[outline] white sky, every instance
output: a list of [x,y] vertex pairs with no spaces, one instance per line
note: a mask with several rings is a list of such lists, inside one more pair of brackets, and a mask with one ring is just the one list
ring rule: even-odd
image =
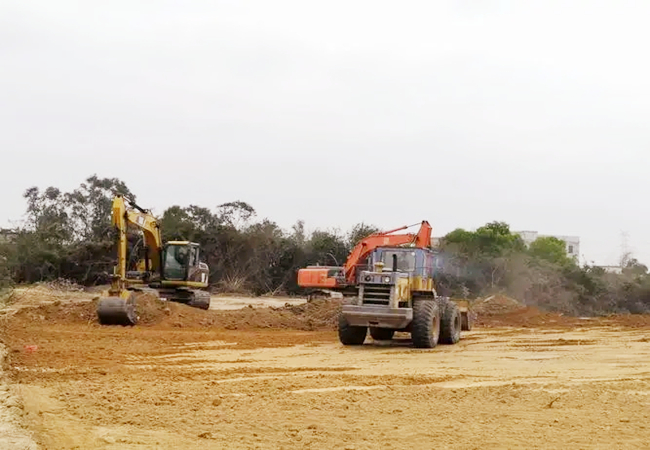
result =
[[457,227],[474,228],[494,219],[508,221],[513,229],[580,236],[584,257],[602,264],[615,264],[620,252],[622,231],[629,233],[629,246],[640,259],[650,264],[650,199],[647,172],[650,166],[650,63],[648,59],[650,1],[391,1],[331,0],[326,2],[241,0],[139,1],[114,0],[110,2],[0,0],[0,145],[2,160],[0,226],[8,226],[24,212],[23,190],[31,186],[73,189],[90,174],[122,178],[138,196],[141,204],[158,212],[173,204],[211,206],[231,200],[249,201],[259,213],[287,228],[299,218],[309,227],[349,227],[361,220],[389,228],[428,219],[439,236]]

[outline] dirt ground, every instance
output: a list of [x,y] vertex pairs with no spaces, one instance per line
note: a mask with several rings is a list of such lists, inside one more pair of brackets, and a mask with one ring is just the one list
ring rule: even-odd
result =
[[336,304],[332,299],[274,308],[245,307],[237,310],[200,310],[142,299],[141,324],[134,328],[100,327],[94,319],[94,302],[82,301],[80,293],[72,293],[68,302],[63,295],[45,305],[36,299],[16,301],[0,318],[0,338],[8,349],[4,369],[12,393],[14,418],[42,449],[284,449],[302,448],[371,449],[457,448],[461,449],[550,448],[608,449],[613,448],[647,448],[650,436],[650,316],[622,316],[597,319],[569,318],[517,305],[483,304],[477,328],[464,334],[460,344],[427,350],[412,349],[406,335],[392,342],[372,342],[370,336],[362,348],[342,348],[335,332]]

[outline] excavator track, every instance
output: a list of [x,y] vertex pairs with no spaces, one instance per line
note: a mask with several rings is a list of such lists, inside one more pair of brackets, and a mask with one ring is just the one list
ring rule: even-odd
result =
[[159,294],[168,301],[183,303],[189,306],[205,310],[209,309],[211,297],[208,291],[197,289],[169,289],[163,288],[158,290]]
[[193,295],[192,298],[188,303],[188,305],[194,307],[205,310],[209,309],[211,297],[209,292],[200,290],[192,290]]
[[113,296],[100,298],[97,307],[97,314],[100,325],[114,325],[131,326],[137,324],[137,318],[135,296],[132,292],[127,299],[121,297]]

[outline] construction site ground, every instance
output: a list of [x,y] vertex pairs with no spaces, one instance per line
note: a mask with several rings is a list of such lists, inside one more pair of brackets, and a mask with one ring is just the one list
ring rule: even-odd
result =
[[375,449],[456,448],[461,449],[544,448],[608,449],[647,448],[650,434],[650,316],[613,316],[605,318],[577,318],[542,312],[500,298],[478,304],[478,324],[456,345],[417,351],[404,335],[392,342],[372,342],[370,336],[362,348],[342,347],[336,337],[337,300],[321,299],[282,306],[285,299],[218,297],[212,300],[238,304],[240,309],[204,311],[143,297],[139,305],[140,325],[131,328],[98,326],[94,314],[95,301],[90,293],[42,289],[15,294],[0,316],[0,338],[6,350],[0,389],[0,431],[6,431],[0,448],[89,449]]

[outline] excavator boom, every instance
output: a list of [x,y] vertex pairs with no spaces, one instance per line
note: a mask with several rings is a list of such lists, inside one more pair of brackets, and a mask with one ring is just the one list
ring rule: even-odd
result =
[[127,233],[129,224],[139,228],[143,234],[146,253],[144,260],[144,267],[146,272],[159,272],[161,263],[162,238],[159,226],[155,217],[134,203],[130,202],[132,209],[127,209],[125,198],[118,194],[113,200],[112,213],[112,223],[119,234],[118,252],[117,257],[118,262],[116,275],[123,279],[126,278],[127,260]]

